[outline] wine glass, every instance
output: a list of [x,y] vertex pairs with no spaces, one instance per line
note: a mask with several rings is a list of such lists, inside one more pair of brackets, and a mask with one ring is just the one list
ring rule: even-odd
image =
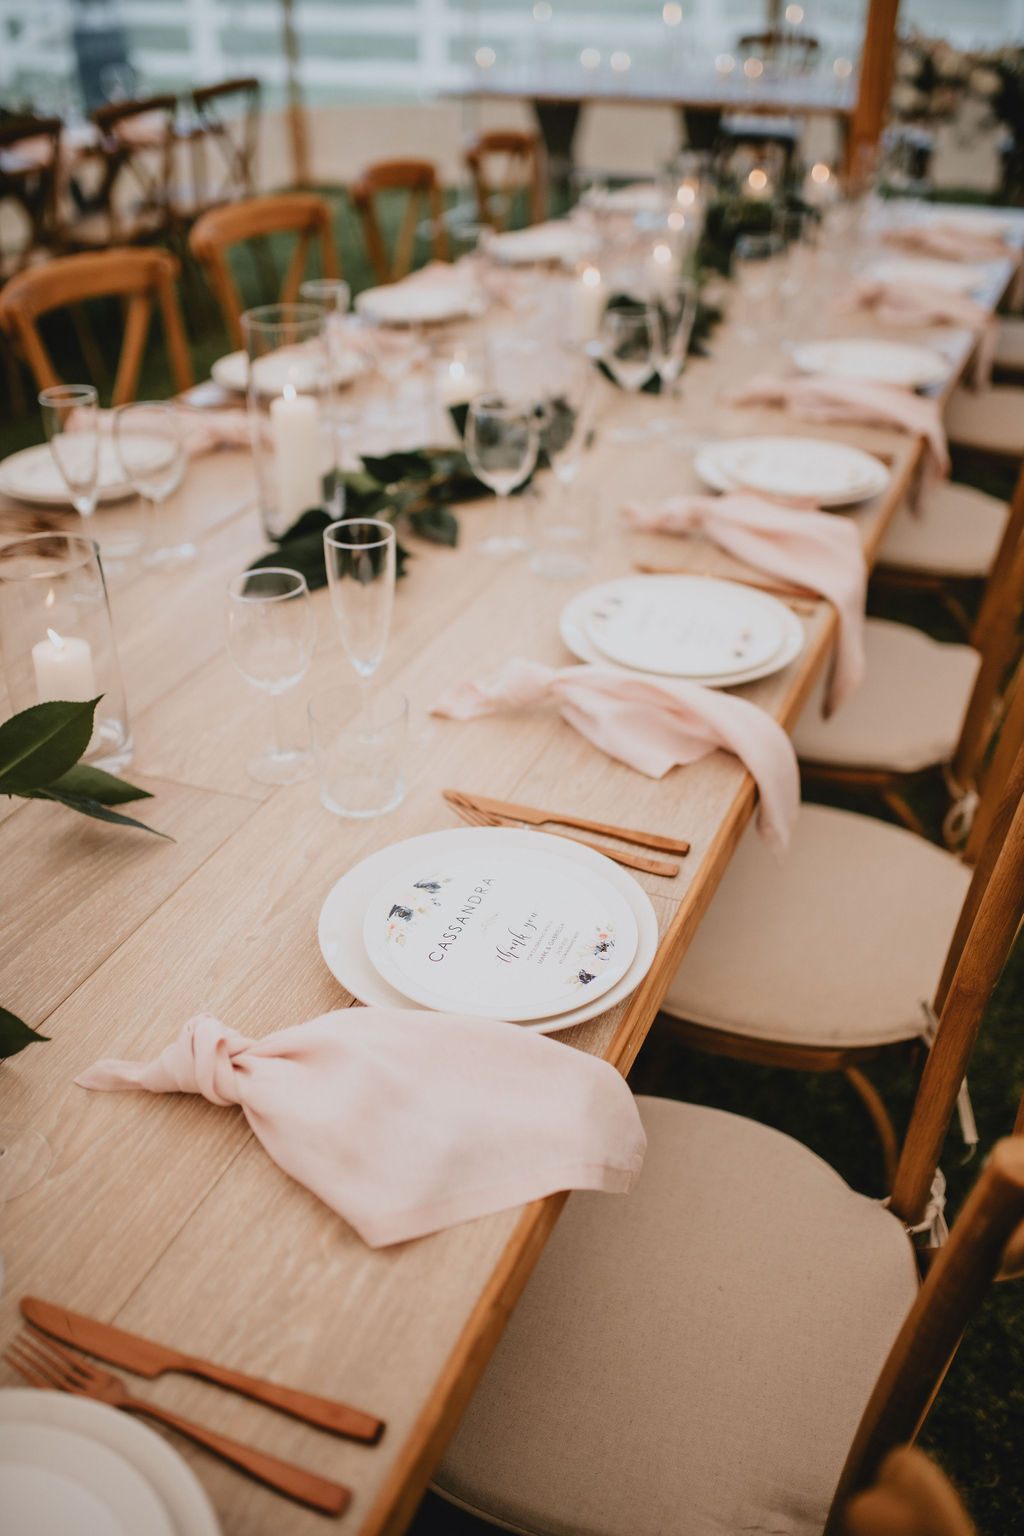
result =
[[639,392],[655,373],[653,321],[647,306],[627,310],[607,310],[603,318],[600,332],[601,358],[621,387],[632,393]]
[[331,603],[345,652],[362,682],[368,683],[383,657],[389,636],[395,584],[397,543],[393,525],[379,519],[353,518],[334,522],[324,530],[325,559]]
[[576,477],[591,430],[594,372],[587,355],[571,347],[564,347],[560,358],[552,361],[547,408],[547,421],[540,441],[556,479],[562,487],[569,487]]
[[697,308],[696,286],[690,279],[674,278],[660,286],[657,296],[650,306],[653,320],[653,361],[663,389],[672,400],[679,397],[679,378],[684,368]]
[[534,402],[515,402],[497,394],[480,394],[470,402],[465,429],[465,449],[471,468],[479,480],[495,492],[497,498],[491,531],[479,546],[484,552],[498,558],[506,558],[524,552],[528,542],[522,526],[522,509],[518,509],[518,527],[514,521],[509,499],[512,491],[527,479],[535,467],[539,443],[539,420]]
[[272,742],[247,763],[249,775],[258,782],[280,785],[297,782],[312,775],[312,758],[307,745],[302,748],[287,745],[279,698],[303,679],[311,664],[316,638],[316,620],[305,578],[294,569],[267,567],[247,571],[233,579],[228,588],[226,613],[228,654],[241,674],[270,697],[272,721]]
[[145,401],[116,407],[113,417],[114,444],[123,472],[135,491],[150,503],[152,510],[150,546],[143,558],[144,565],[169,571],[195,560],[196,545],[189,540],[173,544],[161,540],[162,524],[160,508],[182,483],[187,461],[179,411],[172,403]]

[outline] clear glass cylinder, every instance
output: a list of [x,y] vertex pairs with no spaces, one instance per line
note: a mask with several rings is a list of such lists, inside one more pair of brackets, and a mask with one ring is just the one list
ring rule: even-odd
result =
[[246,311],[241,318],[248,359],[247,403],[262,518],[268,536],[275,539],[288,530],[305,511],[330,505],[334,494],[335,457],[332,429],[334,406],[325,310],[313,304],[278,304]]
[[11,713],[57,698],[81,702],[102,695],[96,709],[94,733],[82,760],[115,772],[127,765],[133,752],[118,655],[99,550],[95,542],[80,535],[53,532],[28,535],[0,544],[0,644]]

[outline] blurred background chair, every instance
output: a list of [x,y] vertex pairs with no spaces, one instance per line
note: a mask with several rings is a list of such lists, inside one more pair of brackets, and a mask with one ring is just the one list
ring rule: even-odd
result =
[[[170,239],[174,229],[172,198],[176,133],[177,98],[170,94],[117,102],[97,109],[92,116],[100,139],[95,147],[78,152],[71,181],[71,192],[83,211],[62,229],[62,246],[69,251],[99,251],[114,245],[153,244]],[[91,172],[97,177],[90,188]]]
[[541,223],[546,216],[546,191],[543,147],[537,135],[523,132],[497,130],[476,135],[467,141],[464,152],[465,163],[473,179],[480,222],[499,230],[506,228],[518,200],[523,199],[528,224]]
[[192,186],[184,189],[179,186],[174,195],[175,213],[189,223],[209,209],[256,196],[256,160],[259,144],[262,85],[256,77],[239,77],[195,89],[191,95],[192,119],[178,136],[188,144]]
[[[399,279],[411,271],[422,204],[429,220],[430,243],[435,259],[448,260],[448,246],[444,218],[444,200],[442,187],[435,167],[431,162],[411,159],[380,161],[367,166],[349,189],[352,202],[361,222],[367,252],[377,282],[383,284]],[[391,261],[387,255],[377,204],[380,194],[406,192],[407,198]]]

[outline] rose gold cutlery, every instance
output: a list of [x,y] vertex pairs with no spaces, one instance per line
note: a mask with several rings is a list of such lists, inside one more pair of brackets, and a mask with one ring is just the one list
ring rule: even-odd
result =
[[[561,822],[588,830],[596,830],[610,836],[626,837],[629,829],[619,829],[607,824],[585,822],[581,819],[538,812],[532,808],[514,807],[509,803],[488,800],[477,796],[468,796],[459,791],[448,789],[442,793],[460,817],[471,825],[500,827],[516,821],[529,821],[531,825],[541,825],[549,822]],[[674,877],[679,871],[679,863],[645,857],[556,831],[549,834],[582,844],[625,866],[653,874]],[[680,850],[689,848],[688,844],[674,843]],[[633,831],[632,840],[639,841],[640,835]],[[504,811],[486,808],[504,805]],[[660,843],[673,843],[670,839],[661,839]]]
[[92,1398],[116,1408],[147,1416],[174,1429],[232,1463],[256,1479],[302,1503],[327,1513],[342,1514],[351,1498],[349,1489],[165,1410],[161,1406],[132,1396],[118,1377],[89,1364],[52,1342],[26,1334],[13,1341],[4,1357],[33,1386]]
[[338,1402],[243,1374],[146,1339],[126,1331],[32,1297],[24,1297],[19,1305],[28,1322],[70,1345],[150,1379],[169,1369],[196,1375],[340,1435],[374,1444],[384,1429],[383,1421]]

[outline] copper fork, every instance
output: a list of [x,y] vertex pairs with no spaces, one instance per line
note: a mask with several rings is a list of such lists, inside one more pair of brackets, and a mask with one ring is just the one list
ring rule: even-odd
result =
[[[545,835],[562,837],[587,847],[625,866],[653,874],[673,877],[678,874],[680,865],[676,862],[656,859],[636,854],[559,832],[549,832]],[[448,795],[449,802],[458,815],[470,825],[501,828],[515,823],[496,814],[482,811],[463,798]]]
[[165,1424],[242,1469],[251,1476],[295,1500],[327,1513],[342,1514],[351,1498],[349,1489],[176,1415],[154,1403],[132,1396],[120,1378],[83,1360],[53,1342],[26,1333],[10,1343],[4,1358],[33,1386],[89,1397],[115,1407],[149,1417]]

